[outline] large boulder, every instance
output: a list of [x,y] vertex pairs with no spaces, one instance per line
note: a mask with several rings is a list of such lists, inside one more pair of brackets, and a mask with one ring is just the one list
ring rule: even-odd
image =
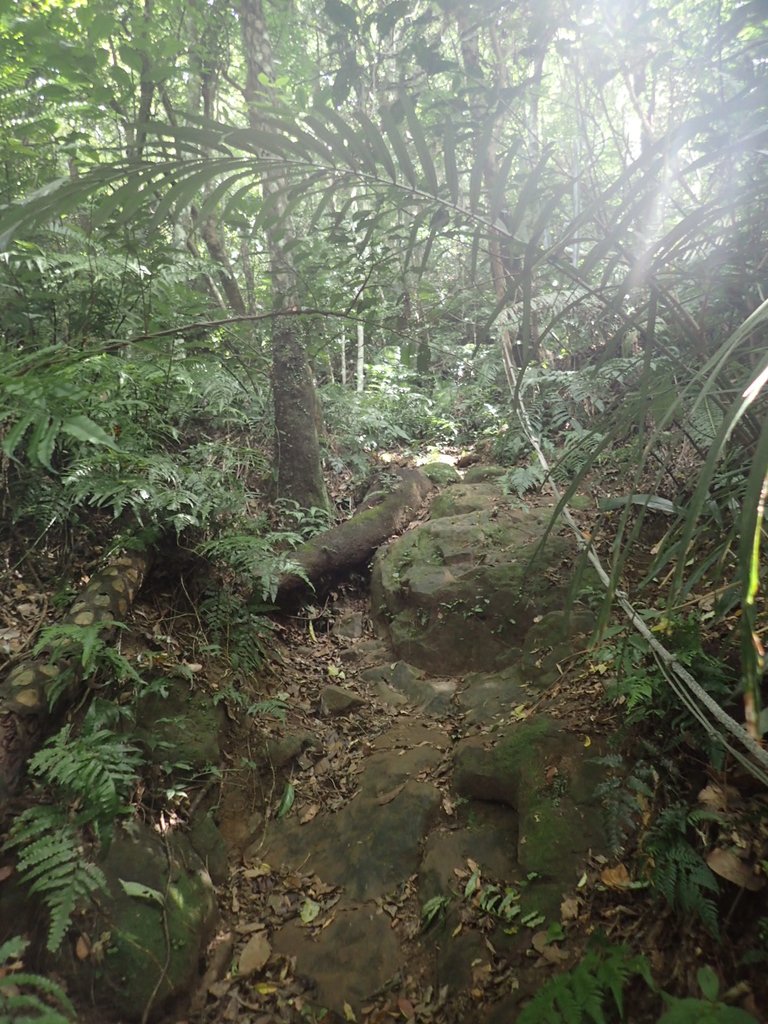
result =
[[377,629],[387,637],[399,657],[434,674],[495,671],[518,660],[529,631],[540,616],[564,606],[577,552],[574,539],[556,528],[547,533],[553,510],[552,506],[519,508],[490,484],[485,484],[458,485],[447,490],[453,508],[475,508],[462,514],[445,515],[448,509],[438,508],[439,515],[380,549],[374,561],[371,587],[372,609]]
[[540,715],[505,728],[491,747],[482,736],[469,737],[459,744],[455,752],[453,783],[456,793],[463,799],[495,802],[508,806],[516,812],[518,821],[517,862],[525,872],[535,872],[540,878],[527,894],[539,910],[555,913],[564,892],[572,886],[580,873],[589,851],[600,852],[606,847],[602,811],[597,789],[604,778],[603,769],[596,760],[599,750],[546,715]]
[[136,824],[116,835],[102,864],[109,892],[99,897],[98,910],[90,932],[104,943],[102,956],[74,957],[63,968],[77,987],[98,991],[100,1001],[110,1004],[124,1021],[154,1020],[176,1001],[186,997],[197,978],[200,958],[212,933],[217,917],[215,893],[207,870],[186,836],[176,833],[161,838],[147,826]]

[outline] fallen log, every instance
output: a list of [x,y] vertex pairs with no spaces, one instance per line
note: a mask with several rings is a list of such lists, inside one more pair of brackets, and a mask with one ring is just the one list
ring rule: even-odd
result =
[[[37,750],[55,722],[80,697],[82,690],[82,671],[75,659],[64,658],[57,664],[42,656],[26,659],[14,667],[0,683],[0,801],[4,801],[17,789],[29,757]],[[123,620],[143,582],[151,561],[150,553],[144,551],[128,551],[115,558],[102,570],[93,576],[61,621],[65,625],[79,626],[102,625],[108,630],[110,623]],[[68,675],[54,710],[50,709],[49,693],[52,685],[65,671]]]
[[359,508],[349,520],[311,539],[294,552],[293,559],[302,572],[288,574],[282,579],[277,592],[277,602],[279,606],[294,605],[311,593],[321,594],[340,577],[366,564],[378,548],[392,536],[402,531],[413,519],[435,486],[418,468],[397,468],[392,474],[394,486],[387,491],[380,482],[368,493]]

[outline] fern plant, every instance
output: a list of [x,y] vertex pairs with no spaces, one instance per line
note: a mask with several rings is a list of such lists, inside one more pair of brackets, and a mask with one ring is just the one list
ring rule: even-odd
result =
[[47,945],[52,952],[58,949],[75,910],[106,885],[103,873],[87,856],[86,828],[91,828],[103,846],[110,841],[115,819],[123,812],[127,798],[134,784],[141,757],[136,747],[97,725],[76,738],[71,735],[71,725],[67,725],[30,760],[29,773],[43,782],[52,794],[52,803],[29,807],[14,821],[4,848],[18,851],[17,870],[21,881],[31,893],[41,898],[49,914]]
[[691,828],[713,817],[709,813],[690,809],[680,802],[666,808],[661,812],[645,839],[644,849],[649,861],[651,883],[670,906],[681,914],[697,916],[714,938],[719,937],[718,913],[714,898],[719,892],[717,880],[698,852],[689,841],[688,834]]
[[661,994],[667,1009],[657,1024],[756,1024],[752,1015],[738,1008],[726,1005],[718,1000],[719,983],[716,973],[706,965],[697,971],[697,979],[703,998],[690,997],[682,998],[673,997],[665,993]]
[[593,763],[601,765],[606,769],[606,778],[595,787],[594,795],[601,802],[608,849],[614,856],[623,850],[628,836],[634,832],[651,803],[659,777],[654,767],[641,759],[629,769],[620,755],[611,754],[593,759]]
[[206,633],[206,654],[223,655],[238,675],[245,676],[253,675],[262,666],[267,653],[267,641],[273,630],[270,620],[252,608],[238,595],[226,586],[207,592],[197,608]]
[[107,624],[97,622],[90,625],[80,625],[61,623],[52,625],[43,629],[33,651],[36,656],[46,654],[50,662],[59,668],[59,674],[50,686],[47,693],[49,704],[52,708],[70,682],[72,661],[78,662],[80,675],[87,680],[99,674],[117,682],[131,681],[136,687],[145,685],[143,680],[130,663],[120,652],[115,645],[104,638],[104,629],[126,628],[123,623],[111,621]]
[[653,988],[653,983],[648,962],[643,956],[632,955],[626,947],[601,943],[587,952],[579,964],[570,971],[556,976],[544,985],[517,1018],[517,1024],[605,1024],[605,1008],[607,1000],[618,1013],[620,1020],[624,1021],[624,991],[629,981],[634,977],[640,976]]
[[0,1021],[16,1024],[73,1024],[77,1019],[75,1009],[66,994],[60,986],[46,977],[25,970],[21,958],[29,943],[17,935],[0,945]]
[[225,566],[236,574],[240,582],[250,589],[256,589],[265,601],[274,602],[280,581],[285,573],[301,573],[297,564],[291,557],[290,549],[295,547],[303,540],[300,533],[284,531],[262,535],[241,531],[233,530],[222,533],[219,537],[201,543],[198,547],[200,553]]
[[40,896],[49,915],[47,939],[47,948],[53,953],[59,948],[77,906],[106,888],[106,880],[101,869],[87,858],[82,830],[74,824],[63,806],[31,806],[15,820],[4,848],[9,850],[18,849],[17,871],[22,882],[31,894]]

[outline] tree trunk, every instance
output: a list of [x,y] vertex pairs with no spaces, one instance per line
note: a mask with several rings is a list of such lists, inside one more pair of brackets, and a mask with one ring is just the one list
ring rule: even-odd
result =
[[[299,320],[295,317],[278,318],[273,333],[273,363],[272,378],[275,418],[275,484],[277,496],[293,500],[303,507],[331,508],[323,479],[318,431],[318,402],[309,363],[299,333]],[[263,128],[259,112],[259,102],[268,94],[259,76],[273,80],[271,45],[267,33],[261,0],[240,0],[239,10],[246,70],[245,96],[250,126],[256,130]],[[292,232],[290,223],[284,212],[285,182],[275,175],[262,184],[265,198],[269,198],[277,213],[277,224],[266,229],[266,237],[271,263],[275,312],[300,306],[297,277],[291,254]]]

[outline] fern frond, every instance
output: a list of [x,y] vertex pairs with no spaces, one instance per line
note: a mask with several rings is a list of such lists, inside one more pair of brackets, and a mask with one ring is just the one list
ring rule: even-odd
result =
[[4,848],[9,849],[22,847],[16,867],[20,878],[32,893],[40,895],[49,915],[47,946],[52,953],[59,948],[77,906],[95,893],[106,888],[106,879],[99,868],[85,859],[81,835],[71,822],[66,819],[64,809],[45,807],[34,807],[26,809],[14,824]]

